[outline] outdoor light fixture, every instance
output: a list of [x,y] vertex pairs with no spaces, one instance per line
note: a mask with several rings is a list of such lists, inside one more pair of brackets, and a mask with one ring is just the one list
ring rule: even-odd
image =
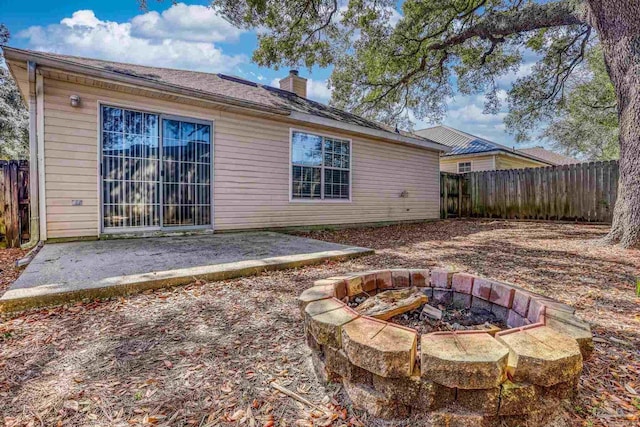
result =
[[70,103],[72,107],[79,107],[81,102],[81,100],[80,96],[76,95],[71,95],[70,98]]

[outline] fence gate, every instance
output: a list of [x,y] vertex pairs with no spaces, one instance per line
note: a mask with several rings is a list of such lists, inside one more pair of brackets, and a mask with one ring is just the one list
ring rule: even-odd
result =
[[464,180],[462,175],[441,172],[440,177],[441,201],[441,218],[446,219],[446,218],[459,217],[463,216],[462,207],[463,184]]
[[30,239],[29,228],[29,165],[27,161],[12,160],[8,161],[0,160],[0,232],[7,247],[17,247]]

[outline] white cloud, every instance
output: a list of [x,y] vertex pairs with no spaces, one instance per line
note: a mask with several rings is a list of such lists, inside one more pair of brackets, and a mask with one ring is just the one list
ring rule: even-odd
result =
[[322,81],[315,80],[309,79],[307,83],[307,93],[308,97],[317,101],[327,103],[331,97],[332,89],[327,86],[328,82],[326,80]]
[[[227,55],[210,41],[217,36],[212,32],[201,36],[209,41],[196,40],[188,34],[186,21],[176,25],[178,29],[175,33],[168,32],[169,21],[174,19],[172,9],[191,11],[194,6],[187,6],[179,4],[173,6],[161,15],[151,12],[134,17],[131,22],[101,21],[92,10],[81,10],[74,12],[72,16],[61,20],[60,24],[46,26],[35,26],[21,32],[17,36],[28,40],[29,47],[33,49],[79,56],[93,57],[108,60],[148,65],[214,72],[228,71],[240,64],[249,61],[245,55]],[[149,16],[155,16],[161,23],[155,38],[148,31],[144,37],[133,33],[134,22],[151,22]],[[198,21],[193,24],[196,32],[203,21]]]
[[151,39],[168,38],[179,39],[185,41],[208,42],[221,42],[237,40],[243,30],[235,27],[219,15],[210,7],[197,5],[188,6],[183,3],[179,3],[160,13],[153,11],[134,17],[131,21],[131,36]]
[[[332,93],[332,89],[327,87],[327,80],[321,81],[317,80],[309,79],[307,81],[307,98],[311,99],[318,102],[324,103],[328,103]],[[279,88],[279,82],[282,78],[275,78],[271,80],[270,85],[274,87]]]
[[[410,114],[410,118],[415,124],[414,129],[420,129],[434,126],[438,124],[443,124],[471,134],[509,146],[513,145],[513,137],[509,135],[505,132],[506,127],[502,121],[506,115],[506,108],[496,114],[484,114],[484,95],[482,94],[464,96],[459,94],[454,97],[446,99],[447,111],[443,119],[440,123],[435,123],[424,120],[416,120],[414,115]],[[507,94],[502,91],[498,91],[498,97],[502,98]]]
[[100,23],[92,10],[80,10],[75,12],[74,12],[71,18],[66,18],[62,19],[61,24],[70,27],[81,27],[83,26],[93,28],[97,27]]
[[514,82],[519,78],[527,76],[531,73],[536,62],[535,60],[530,62],[523,62],[519,67],[517,71],[506,74],[497,78],[496,82],[500,88],[501,87],[509,89]]

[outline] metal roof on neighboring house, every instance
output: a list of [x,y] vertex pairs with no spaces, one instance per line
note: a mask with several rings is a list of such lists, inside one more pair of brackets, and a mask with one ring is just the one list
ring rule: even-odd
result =
[[440,125],[433,127],[414,131],[414,134],[434,141],[452,148],[449,153],[443,154],[446,156],[454,156],[485,153],[499,151],[508,153],[551,165],[555,164],[544,158],[509,147],[447,126]]
[[117,77],[133,78],[141,84],[159,84],[171,89],[185,89],[193,93],[215,97],[217,102],[235,104],[241,103],[246,108],[255,108],[292,116],[296,113],[315,117],[325,121],[334,121],[375,131],[382,137],[397,140],[399,136],[415,144],[442,151],[448,151],[448,148],[426,138],[402,131],[396,131],[386,126],[339,109],[299,96],[292,92],[228,75],[148,66],[116,62],[7,47],[3,47],[6,59],[28,57],[32,60],[50,60],[61,66],[79,66],[88,71],[98,71]]
[[525,153],[545,160],[556,165],[565,165],[581,163],[581,161],[577,159],[548,150],[540,146],[535,147],[518,149],[519,152]]

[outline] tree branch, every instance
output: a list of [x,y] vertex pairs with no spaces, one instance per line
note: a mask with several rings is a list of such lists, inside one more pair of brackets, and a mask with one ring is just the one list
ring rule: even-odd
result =
[[567,0],[544,4],[532,3],[518,9],[505,12],[490,14],[485,17],[475,25],[457,34],[451,36],[441,41],[432,43],[429,47],[430,50],[439,50],[460,44],[471,38],[478,37],[485,39],[501,36],[506,36],[539,29],[570,25],[577,25],[586,23],[586,13],[582,7],[577,7],[574,2]]

